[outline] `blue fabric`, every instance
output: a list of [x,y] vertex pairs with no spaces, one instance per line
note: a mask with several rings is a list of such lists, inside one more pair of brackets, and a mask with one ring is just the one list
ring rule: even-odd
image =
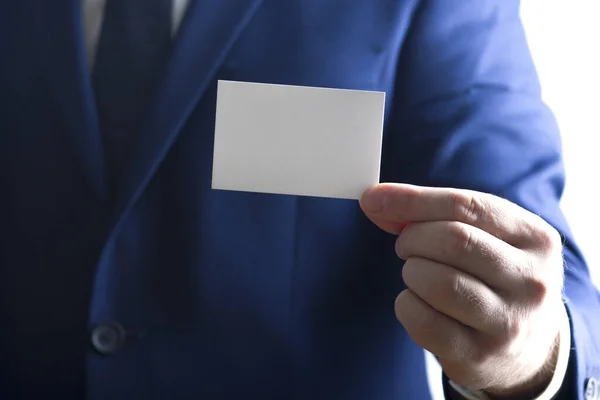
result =
[[117,181],[128,160],[139,133],[140,125],[168,59],[172,27],[171,21],[172,5],[170,0],[108,0],[104,8],[103,23],[93,66],[93,85],[105,152],[112,181]]
[[[558,130],[551,112],[544,106],[518,14],[517,0],[286,0],[205,0],[192,2],[163,79],[143,121],[139,138],[117,191],[116,209],[110,200],[106,164],[81,33],[81,12],[78,0],[59,2],[24,0],[3,3],[0,18],[0,398],[11,399],[40,393],[78,399],[77,387],[93,399],[204,398],[217,399],[428,399],[423,353],[408,337],[393,315],[393,299],[402,288],[401,265],[393,252],[394,237],[384,234],[367,221],[354,201],[215,191],[210,190],[216,87],[217,79],[223,79],[386,91],[387,97],[381,180],[469,188],[499,194],[541,215],[565,237],[566,295],[572,320],[574,350],[564,399],[583,399],[584,379],[600,375],[600,298],[558,205],[565,179]],[[104,321],[117,321],[138,338],[129,339],[119,353],[105,358],[90,349],[87,328]],[[96,271],[93,281],[86,278],[88,269]]]

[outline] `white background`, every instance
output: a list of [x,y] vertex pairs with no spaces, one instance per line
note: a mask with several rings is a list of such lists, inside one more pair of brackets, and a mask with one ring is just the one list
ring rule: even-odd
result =
[[[562,206],[577,240],[590,266],[594,281],[600,287],[600,191],[598,187],[600,183],[600,0],[522,0],[522,16],[531,49],[542,84],[544,100],[554,111],[561,129],[567,174],[567,185]],[[427,355],[429,381],[436,399],[444,399],[440,379],[441,372],[435,359]]]
[[567,173],[567,186],[563,202],[563,209],[569,220],[577,241],[582,248],[590,266],[595,281],[600,285],[600,210],[599,198],[600,172],[600,46],[600,0],[523,0],[522,13],[531,48],[542,84],[544,99],[554,111],[561,128]]

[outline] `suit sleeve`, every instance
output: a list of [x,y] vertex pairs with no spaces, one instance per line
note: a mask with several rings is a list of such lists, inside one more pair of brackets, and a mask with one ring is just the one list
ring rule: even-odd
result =
[[558,399],[584,399],[586,384],[600,378],[600,294],[592,283],[587,265],[574,240],[559,204],[565,182],[560,136],[553,114],[542,102],[538,78],[530,54],[519,14],[520,3],[516,0],[422,0],[416,10],[407,40],[399,56],[395,90],[391,103],[393,108],[385,135],[382,162],[382,181],[394,181],[424,185],[466,188],[495,194],[508,199],[541,216],[559,231],[564,239],[565,283],[564,295],[571,326],[572,347],[567,374]]

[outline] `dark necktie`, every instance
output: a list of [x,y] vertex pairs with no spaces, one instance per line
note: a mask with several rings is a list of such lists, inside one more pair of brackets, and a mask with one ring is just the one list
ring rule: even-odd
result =
[[107,0],[105,8],[103,23],[97,50],[92,79],[99,119],[109,171],[109,177],[112,187],[118,181],[130,157],[136,141],[144,139],[139,137],[142,122],[168,58],[171,41],[172,15],[172,0]]

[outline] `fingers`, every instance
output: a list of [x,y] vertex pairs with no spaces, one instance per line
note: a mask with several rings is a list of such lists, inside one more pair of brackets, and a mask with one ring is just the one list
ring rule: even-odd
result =
[[396,316],[414,342],[440,358],[452,360],[458,360],[467,356],[470,352],[472,342],[470,329],[449,317],[435,310],[408,288],[399,294],[395,303],[395,310]]
[[396,235],[400,235],[405,228],[411,224],[411,221],[395,222],[391,222],[380,218],[374,217],[369,217],[372,222],[377,226],[389,233]]
[[558,232],[539,217],[507,201],[491,195],[463,190],[417,187],[408,185],[381,184],[366,191],[360,203],[367,216],[382,229],[399,236],[396,242],[396,253],[406,261],[402,271],[404,281],[408,288],[397,297],[395,308],[397,317],[415,342],[438,357],[446,374],[455,382],[473,388],[503,388],[523,378],[524,371],[538,371],[546,361],[549,344],[557,335],[557,328],[536,328],[552,321],[560,301],[563,278],[562,244]]
[[410,258],[405,264],[402,272],[404,281],[409,289],[433,309],[455,320],[478,331],[493,335],[503,330],[505,313],[502,299],[491,289],[481,281],[468,274],[443,264],[420,258]]
[[393,234],[397,234],[397,224],[406,221],[422,222],[429,221],[456,221],[477,227],[515,246],[529,246],[545,239],[538,237],[545,228],[543,221],[533,214],[506,200],[487,194],[472,191],[456,189],[422,187],[403,184],[392,184],[388,183],[374,186],[366,191],[360,202],[361,207],[367,216],[381,228]]
[[405,260],[415,257],[427,259],[448,265],[479,279],[491,287],[507,291],[514,290],[523,279],[523,266],[527,265],[527,253],[510,245],[491,235],[475,227],[459,222],[436,221],[432,222],[413,223],[404,230],[397,240],[396,245],[396,251],[399,257]]

